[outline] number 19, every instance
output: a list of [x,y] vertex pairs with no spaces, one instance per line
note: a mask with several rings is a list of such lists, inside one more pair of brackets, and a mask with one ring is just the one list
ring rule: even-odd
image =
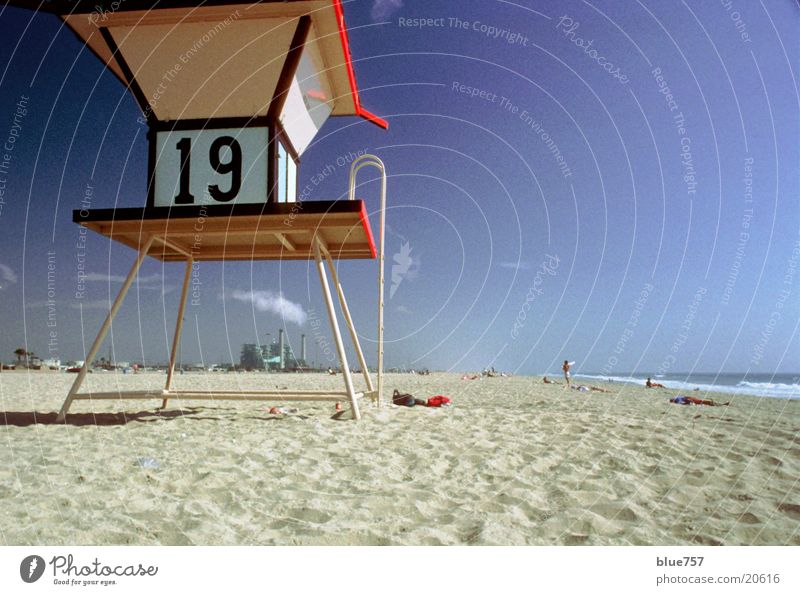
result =
[[[231,174],[230,188],[224,191],[216,184],[208,186],[209,195],[218,202],[230,202],[237,196],[241,188],[242,160],[242,153],[240,144],[232,136],[223,136],[214,140],[209,150],[209,163],[216,172],[222,174]],[[176,145],[176,149],[180,152],[180,162],[179,192],[175,197],[175,205],[194,204],[195,197],[190,193],[191,143],[191,138],[182,138]],[[230,149],[230,160],[226,162],[221,162],[221,152],[224,146]]]

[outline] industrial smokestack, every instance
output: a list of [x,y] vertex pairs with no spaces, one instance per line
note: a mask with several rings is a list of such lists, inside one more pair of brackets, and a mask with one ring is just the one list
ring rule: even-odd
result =
[[302,333],[301,337],[301,341],[300,360],[305,367],[306,363],[306,335]]
[[279,329],[279,358],[280,356],[279,363],[279,369],[284,370],[285,363],[284,358],[284,333],[283,329]]

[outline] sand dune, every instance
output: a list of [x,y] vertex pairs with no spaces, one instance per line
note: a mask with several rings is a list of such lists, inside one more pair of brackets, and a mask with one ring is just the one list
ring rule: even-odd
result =
[[[673,392],[610,384],[614,394],[578,393],[523,377],[463,381],[453,375],[388,375],[386,385],[423,398],[436,394],[450,395],[456,406],[446,409],[366,407],[362,422],[332,420],[332,404],[301,405],[299,414],[280,418],[267,414],[268,403],[172,401],[169,411],[155,414],[156,400],[95,403],[93,416],[86,401],[75,402],[66,426],[52,423],[74,375],[6,373],[0,375],[0,453],[0,538],[5,545],[120,544],[499,544],[503,545],[612,544],[747,544],[800,545],[800,402],[735,396],[730,407],[687,407],[667,403]],[[188,374],[177,376],[177,388],[288,387],[340,389],[340,379],[320,375]],[[96,390],[155,388],[163,384],[163,374],[92,374],[87,382]]]

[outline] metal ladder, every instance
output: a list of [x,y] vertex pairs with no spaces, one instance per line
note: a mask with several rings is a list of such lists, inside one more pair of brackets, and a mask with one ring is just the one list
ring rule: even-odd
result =
[[365,167],[375,167],[380,171],[381,177],[380,222],[379,256],[378,291],[378,340],[377,383],[377,404],[380,408],[382,401],[383,379],[383,362],[384,352],[383,341],[384,327],[383,323],[384,305],[384,247],[386,204],[386,176],[385,165],[379,157],[371,154],[366,154],[359,157],[352,163],[350,171],[348,200],[355,200],[356,177],[358,172]]

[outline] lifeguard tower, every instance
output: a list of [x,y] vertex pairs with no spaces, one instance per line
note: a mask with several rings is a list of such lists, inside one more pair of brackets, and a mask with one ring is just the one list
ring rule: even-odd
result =
[[[386,179],[382,161],[373,155],[362,155],[351,165],[348,200],[296,202],[297,162],[325,121],[332,116],[358,116],[387,129],[387,123],[361,106],[353,69],[341,0],[192,1],[188,0],[10,0],[9,4],[55,14],[130,90],[149,129],[149,184],[144,208],[74,210],[73,221],[139,252],[57,417],[63,422],[74,399],[159,399],[166,408],[169,398],[304,401],[349,401],[354,420],[360,418],[359,400],[365,397],[381,403],[383,352],[383,249]],[[187,391],[171,388],[193,262],[201,260],[315,260],[342,372],[344,391]],[[186,263],[164,390],[79,393],[82,383],[145,257]],[[333,261],[340,259],[373,259],[378,258],[378,349],[377,386],[373,385]],[[381,173],[380,236],[376,251],[364,201],[354,199],[356,174],[362,167],[377,167]],[[364,378],[365,388],[357,391],[350,371],[326,269],[327,264]]]

